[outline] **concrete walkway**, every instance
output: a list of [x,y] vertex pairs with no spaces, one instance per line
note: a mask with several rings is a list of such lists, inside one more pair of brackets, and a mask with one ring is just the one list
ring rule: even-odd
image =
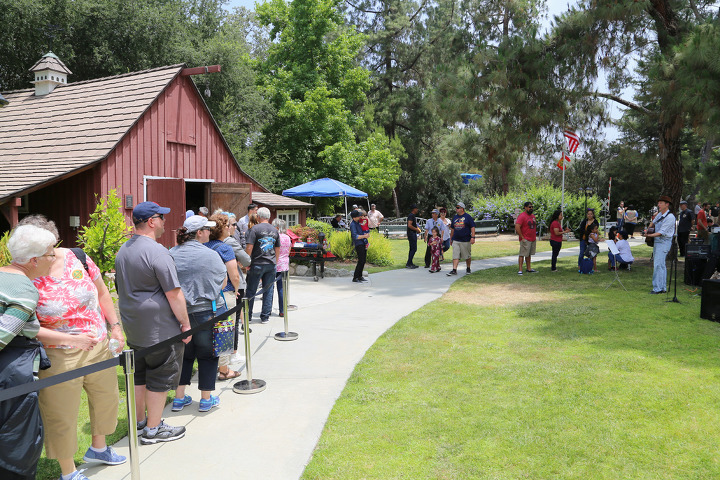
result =
[[[441,273],[430,274],[424,268],[395,270],[370,275],[370,282],[363,284],[352,283],[349,278],[325,278],[316,283],[310,278],[290,277],[290,303],[298,306],[298,310],[289,312],[290,331],[299,332],[299,339],[291,342],[277,342],[273,336],[284,329],[283,319],[274,314],[269,324],[252,323],[251,339],[253,376],[267,382],[267,390],[253,395],[239,395],[232,391],[232,384],[245,378],[245,370],[239,379],[216,383],[216,392],[220,397],[220,406],[206,413],[197,413],[199,394],[194,383],[187,390],[195,402],[178,413],[172,413],[168,404],[164,416],[169,425],[186,425],[187,433],[183,439],[159,445],[139,447],[141,477],[145,479],[240,479],[291,480],[300,478],[310,458],[332,408],[357,363],[378,337],[400,319],[441,296],[455,280],[464,276],[464,263],[457,277],[446,277],[447,264]],[[113,467],[84,465],[85,474],[93,480],[130,478],[129,463]],[[516,279],[517,255],[473,262],[473,271],[507,266],[509,275]],[[126,438],[115,445],[118,452],[128,456],[128,443]],[[547,262],[551,252],[543,252],[533,257],[533,262]],[[562,256],[578,256],[578,246],[560,251]],[[545,263],[537,275],[549,274],[549,265]],[[602,255],[598,263],[606,265],[606,256]]]

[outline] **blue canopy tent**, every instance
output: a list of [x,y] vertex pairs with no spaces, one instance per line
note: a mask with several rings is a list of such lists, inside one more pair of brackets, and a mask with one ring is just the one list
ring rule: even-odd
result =
[[[282,196],[295,197],[344,197],[346,218],[347,216],[347,197],[364,198],[368,198],[368,194],[336,180],[329,178],[322,178],[297,186],[287,189],[282,192]],[[368,211],[369,209],[369,198],[368,200]]]
[[463,173],[461,173],[462,180],[465,185],[469,184],[470,180],[479,180],[483,176],[479,174]]

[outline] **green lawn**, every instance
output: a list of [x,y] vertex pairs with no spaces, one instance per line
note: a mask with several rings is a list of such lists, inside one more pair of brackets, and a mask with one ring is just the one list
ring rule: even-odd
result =
[[[519,242],[514,240],[484,241],[478,240],[472,247],[472,259],[475,260],[512,255],[517,255],[519,248]],[[404,268],[407,262],[409,247],[407,239],[391,239],[392,254],[393,262],[391,266],[380,267],[368,264],[366,269],[370,274],[395,269]],[[424,264],[424,259],[426,244],[420,240],[418,242],[418,250],[414,258],[414,263],[422,267]],[[537,246],[537,252],[551,251],[551,247],[548,241],[538,241]],[[338,262],[335,265],[329,264],[326,265],[333,266],[354,270],[356,262]],[[444,264],[451,264],[452,256],[452,248],[445,253],[445,260]],[[564,247],[578,246],[578,242],[564,242]]]
[[652,267],[647,246],[634,248],[635,254],[644,256],[630,272],[619,272],[629,294],[616,284],[605,290],[614,275],[606,270],[591,276],[577,275],[575,258],[560,259],[560,273],[550,273],[547,262],[539,264],[540,274],[517,277],[514,267],[479,271],[457,281],[443,298],[402,319],[376,342],[356,368],[330,417],[303,479],[629,479],[720,479],[720,349],[720,324],[699,319],[699,298],[680,282],[678,296],[681,303],[666,303],[666,296],[650,296]]

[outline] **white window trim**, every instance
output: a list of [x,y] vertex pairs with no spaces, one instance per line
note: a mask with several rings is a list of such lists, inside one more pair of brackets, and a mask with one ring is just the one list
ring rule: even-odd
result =
[[278,210],[276,213],[276,218],[280,218],[281,214],[287,217],[293,216],[295,217],[294,221],[295,223],[291,225],[289,220],[286,220],[288,228],[292,226],[300,224],[299,223],[299,210]]

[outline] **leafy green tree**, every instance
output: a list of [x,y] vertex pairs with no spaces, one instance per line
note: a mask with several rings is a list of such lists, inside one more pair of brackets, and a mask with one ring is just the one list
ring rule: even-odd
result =
[[93,260],[101,271],[103,279],[111,292],[114,291],[114,284],[105,274],[114,269],[116,253],[132,233],[132,229],[127,225],[121,209],[121,201],[117,193],[117,189],[111,189],[106,197],[99,198],[95,211],[90,216],[89,224],[81,228],[78,237],[78,243]]
[[356,137],[356,130],[364,127],[361,109],[366,101],[366,93],[370,85],[367,70],[357,65],[355,59],[363,43],[363,36],[344,25],[339,9],[339,0],[295,0],[289,4],[283,0],[274,0],[258,6],[257,12],[262,23],[271,27],[270,36],[273,41],[268,51],[267,59],[259,64],[261,82],[277,114],[265,127],[260,149],[261,155],[283,173],[280,185],[284,188],[322,177],[332,177],[355,185],[358,173],[366,170],[357,161],[371,160],[370,168],[382,170],[386,178],[379,182],[369,180],[367,176],[361,178],[370,195],[378,194],[397,178],[397,159],[388,141],[382,141],[374,134],[363,140]]

